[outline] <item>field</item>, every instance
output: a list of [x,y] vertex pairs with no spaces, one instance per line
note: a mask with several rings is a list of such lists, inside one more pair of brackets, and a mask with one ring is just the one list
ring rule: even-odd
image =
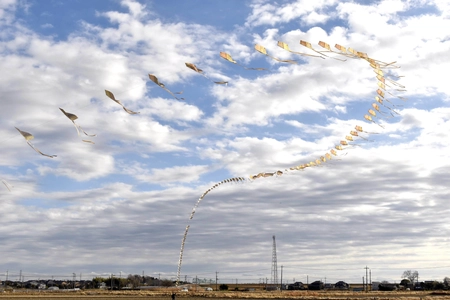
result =
[[[332,291],[281,291],[268,292],[264,291],[236,292],[227,291],[223,292],[207,292],[203,291],[201,292],[176,292],[176,299],[202,300],[206,298],[221,300],[234,299],[321,299],[325,300],[360,299],[374,300],[395,299],[409,300],[430,299],[436,300],[445,299],[450,299],[450,292],[436,291],[423,291],[419,292],[413,291],[389,292],[383,292],[375,291],[366,293],[362,292]],[[14,300],[37,299],[65,300],[76,299],[90,299],[101,300],[112,299],[135,300],[142,299],[165,300],[171,300],[171,291],[109,291],[91,290],[87,291],[66,292],[62,291],[53,292],[47,291],[35,291],[23,292],[17,291],[0,293],[0,299],[16,299]]]

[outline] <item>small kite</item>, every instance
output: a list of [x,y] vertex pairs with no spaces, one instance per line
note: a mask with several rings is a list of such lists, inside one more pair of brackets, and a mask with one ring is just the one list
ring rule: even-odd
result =
[[[80,133],[79,131],[82,131],[86,136],[95,137],[96,135],[97,134],[92,134],[92,135],[85,132],[81,127],[81,126],[75,123],[75,120],[79,118],[74,114],[66,112],[64,109],[60,108],[59,108],[65,116],[71,120],[77,131],[79,137]],[[83,140],[82,141],[87,142],[94,143],[92,142],[87,140]]]
[[378,112],[381,114],[387,116],[385,117],[389,117],[388,115],[392,116],[390,117],[395,117],[395,116],[392,112],[394,112],[397,114],[399,114],[399,113],[393,110],[390,111],[393,111],[390,113],[389,113],[382,111],[377,103],[372,103],[372,107]]
[[179,98],[174,95],[176,94],[181,94],[184,92],[172,92],[168,89],[165,86],[162,82],[160,82],[156,76],[152,74],[147,74],[149,75],[149,79],[159,86],[172,95],[175,99],[180,100],[186,100],[183,98]]
[[[310,43],[303,40],[300,40],[300,44],[310,49],[311,50],[324,56],[327,57],[341,61],[346,61],[346,59],[341,59],[333,57],[328,56],[323,53],[324,52],[332,52],[336,53],[338,52],[331,51],[331,47],[326,43],[322,42],[319,42],[319,45],[327,50],[328,51],[319,51],[313,48],[311,44]],[[338,54],[340,54],[339,52]]]
[[300,52],[292,51],[287,44],[281,41],[278,41],[277,45],[283,49],[287,51],[292,53],[297,54],[304,56],[317,57],[324,59],[326,59],[322,56],[309,54]]
[[[371,116],[366,114],[367,115],[364,115],[365,120],[372,122],[376,124],[384,129],[385,127],[382,125],[374,121]],[[373,110],[369,110],[372,111],[373,113]]]
[[[329,52],[337,54],[347,56],[345,57],[349,57],[349,55],[345,54],[347,52],[340,51],[342,52],[333,51],[329,44],[326,43],[322,41],[319,41],[319,46],[320,46],[328,51],[319,51],[322,55],[326,55],[322,53],[325,52]],[[340,59],[333,57],[331,57],[331,58],[342,61],[346,61],[346,59]],[[345,49],[345,48],[341,46],[340,45],[341,49]],[[350,57],[352,57],[351,55]]]
[[118,100],[116,99],[115,98],[113,93],[107,90],[105,90],[105,93],[109,98],[117,103],[122,106],[122,107],[127,113],[132,114],[138,114],[141,112],[135,112],[128,109]]
[[375,69],[387,68],[388,69],[397,69],[401,67],[394,65],[397,62],[395,61],[388,63],[384,62],[374,59],[368,57],[363,59],[369,62],[371,67]]
[[266,48],[258,44],[255,44],[255,50],[256,50],[261,53],[275,60],[280,62],[284,62],[292,64],[297,64],[297,62],[293,60],[284,60],[271,56],[268,54]]
[[370,132],[364,131],[362,126],[357,125],[356,124],[355,129],[357,132],[362,132],[370,134],[379,134],[375,132]]
[[368,141],[368,139],[358,134],[358,131],[350,131],[351,136],[358,137],[359,137],[367,141]]
[[343,55],[347,57],[355,58],[356,57],[349,52],[347,52],[347,48],[338,44],[335,44],[335,48],[339,50],[341,52],[334,52],[342,55]]
[[[375,100],[379,103],[393,112],[398,115],[401,115],[398,112],[388,106],[383,103],[383,99],[378,96],[375,96]],[[391,103],[393,106],[397,106],[395,105]],[[386,101],[390,102],[387,100],[386,100]]]
[[21,134],[25,139],[26,140],[28,145],[34,150],[38,153],[44,156],[52,158],[57,157],[57,155],[50,155],[42,153],[39,149],[32,145],[33,144],[29,141],[35,138],[34,137],[34,136],[28,132],[22,131],[16,127],[15,127]]
[[227,85],[228,83],[228,81],[214,81],[210,79],[210,78],[205,75],[203,70],[199,68],[194,64],[186,62],[185,64],[186,66],[187,67],[198,73],[206,78],[216,84],[222,84]]
[[2,182],[9,191],[11,192],[11,191],[13,187],[13,186],[9,184],[6,180],[1,180]]
[[[375,72],[377,73],[377,78],[381,83],[387,85],[385,86],[392,87],[385,82],[387,81],[396,86],[402,88],[400,89],[395,89],[398,91],[407,91],[403,88],[405,88],[405,86],[400,84],[394,80],[392,80],[388,78],[384,77],[384,75],[380,75],[380,73],[379,72]],[[379,70],[380,72],[382,71],[380,70]]]
[[[385,99],[385,92],[380,89],[377,89],[377,94],[392,104],[392,102],[391,102],[387,99]],[[404,101],[408,100],[407,99],[407,98],[399,96],[393,94],[388,91],[385,91],[389,94],[394,97],[396,97]],[[397,106],[399,105],[395,105],[393,106]]]
[[220,52],[220,56],[224,59],[232,63],[239,65],[245,69],[248,70],[259,70],[257,71],[267,70],[264,68],[251,68],[244,66],[240,64],[236,61],[232,59],[231,55],[225,52]]
[[[333,51],[329,44],[326,43],[322,41],[319,41],[318,45],[325,49],[327,50],[325,51],[320,51],[321,53],[325,52],[329,52],[342,55],[343,53],[341,49],[341,52]],[[340,50],[339,47],[338,49]]]

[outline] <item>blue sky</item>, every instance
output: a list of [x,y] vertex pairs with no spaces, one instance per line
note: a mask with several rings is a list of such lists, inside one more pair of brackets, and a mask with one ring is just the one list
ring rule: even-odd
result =
[[[450,61],[449,40],[450,5],[435,1],[267,1],[28,1],[0,0],[0,85],[1,89],[0,138],[4,149],[0,160],[0,179],[2,259],[0,275],[18,276],[20,269],[28,278],[48,276],[71,277],[73,272],[88,277],[110,274],[145,274],[175,279],[184,229],[189,224],[180,276],[214,278],[217,270],[221,282],[254,282],[271,277],[272,235],[276,235],[278,260],[285,282],[313,280],[360,282],[367,265],[372,271],[372,281],[400,282],[403,270],[416,269],[423,280],[440,280],[450,275],[449,238],[449,99],[450,91],[446,76]],[[395,61],[400,68],[383,70],[386,78],[397,79],[407,90],[391,94],[380,107],[384,114],[394,110],[399,113],[390,119],[380,112],[374,120],[385,128],[363,120],[375,99],[378,79],[366,60],[332,54],[324,58],[297,55],[277,47],[278,40],[287,43],[292,51],[318,55],[300,44],[300,40],[308,41],[319,51],[318,41],[350,47],[382,62]],[[300,171],[288,169],[317,160],[339,144],[359,124],[366,132],[332,160]],[[192,221],[189,217],[200,196],[217,183],[231,177],[245,177],[245,181],[221,184],[202,198]],[[14,127],[33,135],[32,145],[55,159],[43,156],[34,151]],[[255,51],[254,44],[264,45],[269,55],[284,60],[296,60],[296,64],[282,63]],[[59,108],[79,117],[74,122],[94,138],[79,133]],[[140,114],[130,115],[104,94],[107,89],[127,108]],[[283,175],[249,180],[252,174],[281,171]],[[157,77],[178,99],[148,79],[149,73]],[[229,53],[239,64],[233,64],[219,57],[221,51]],[[204,77],[185,66],[186,61],[204,70]],[[228,85],[217,85],[213,81],[228,81]],[[407,97],[404,102],[395,95]]]

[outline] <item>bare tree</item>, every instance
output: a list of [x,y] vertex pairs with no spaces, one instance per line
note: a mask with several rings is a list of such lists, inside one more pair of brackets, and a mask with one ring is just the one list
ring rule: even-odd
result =
[[407,270],[403,272],[402,278],[406,278],[407,279],[414,285],[418,280],[419,275],[418,271],[414,270]]
[[141,284],[141,276],[139,275],[135,275],[129,274],[127,278],[129,284],[130,283],[134,289],[140,286]]

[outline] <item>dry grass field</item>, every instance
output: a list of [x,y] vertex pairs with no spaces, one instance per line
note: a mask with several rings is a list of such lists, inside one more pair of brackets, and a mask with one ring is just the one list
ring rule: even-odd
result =
[[[435,300],[446,299],[450,299],[450,292],[445,291],[439,292],[424,291],[418,292],[414,291],[386,292],[373,291],[368,293],[360,292],[336,291],[273,291],[275,292],[259,291],[242,292],[228,291],[219,292],[213,291],[203,292],[176,292],[176,299],[202,300],[208,298],[220,300],[233,299],[318,299],[329,300],[356,299],[379,300],[396,299],[409,300],[430,299]],[[142,299],[165,300],[171,300],[171,290],[159,291],[112,291],[90,290],[88,291],[65,292],[61,291],[54,292],[48,291],[35,291],[23,292],[17,291],[0,293],[0,299],[14,299],[18,300],[33,299],[67,300],[74,299],[92,299],[101,300],[112,299],[133,300]]]

